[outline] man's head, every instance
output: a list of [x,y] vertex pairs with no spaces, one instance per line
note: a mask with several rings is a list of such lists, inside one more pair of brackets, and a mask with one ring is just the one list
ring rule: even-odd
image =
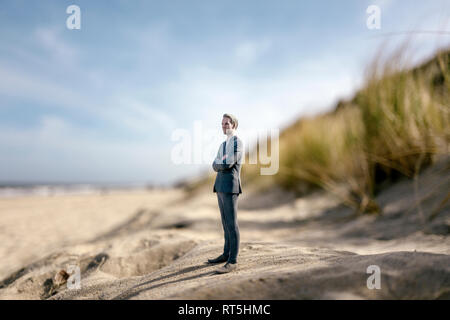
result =
[[238,126],[238,122],[237,118],[234,115],[226,113],[223,115],[222,124],[223,133],[226,134],[227,134],[227,130],[229,133],[232,129],[236,130]]

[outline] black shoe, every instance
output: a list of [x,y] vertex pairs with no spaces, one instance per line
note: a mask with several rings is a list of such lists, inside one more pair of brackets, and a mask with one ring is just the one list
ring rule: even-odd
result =
[[217,263],[226,262],[228,259],[229,258],[222,255],[220,255],[220,256],[214,259],[208,259],[208,263],[212,264]]

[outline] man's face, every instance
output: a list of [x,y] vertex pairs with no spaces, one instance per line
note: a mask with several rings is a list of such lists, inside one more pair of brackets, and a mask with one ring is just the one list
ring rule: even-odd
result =
[[222,121],[222,125],[223,133],[226,134],[227,134],[227,130],[229,130],[233,129],[233,126],[231,122],[231,119],[227,117],[223,117]]

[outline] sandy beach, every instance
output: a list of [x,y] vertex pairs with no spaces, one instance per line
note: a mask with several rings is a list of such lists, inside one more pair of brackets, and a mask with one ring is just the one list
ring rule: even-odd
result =
[[[450,210],[448,202],[430,222],[422,222],[445,196],[450,188],[448,163],[444,162],[427,170],[420,176],[419,193],[421,198],[420,211],[411,180],[403,181],[386,189],[376,198],[383,208],[383,216],[354,216],[354,212],[341,204],[338,198],[325,192],[318,192],[301,198],[277,189],[268,190],[266,194],[254,194],[249,187],[240,199],[238,216],[241,238],[237,271],[222,275],[214,273],[223,264],[207,265],[205,261],[222,253],[223,233],[216,196],[208,186],[195,197],[189,197],[180,189],[119,191],[78,195],[24,196],[0,199],[0,299],[450,299]],[[66,283],[56,288],[53,278],[61,270],[67,270],[70,266],[78,266],[81,273],[80,289],[68,288]],[[367,267],[377,265],[381,272],[381,289],[369,289]]]

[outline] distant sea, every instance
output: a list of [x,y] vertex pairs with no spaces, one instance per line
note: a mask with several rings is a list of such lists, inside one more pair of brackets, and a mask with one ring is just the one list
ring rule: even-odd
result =
[[84,194],[107,193],[110,191],[123,190],[136,190],[160,188],[164,188],[164,186],[158,186],[148,183],[58,183],[16,182],[0,182],[0,198],[14,197],[27,195],[46,196],[51,196],[71,194]]

